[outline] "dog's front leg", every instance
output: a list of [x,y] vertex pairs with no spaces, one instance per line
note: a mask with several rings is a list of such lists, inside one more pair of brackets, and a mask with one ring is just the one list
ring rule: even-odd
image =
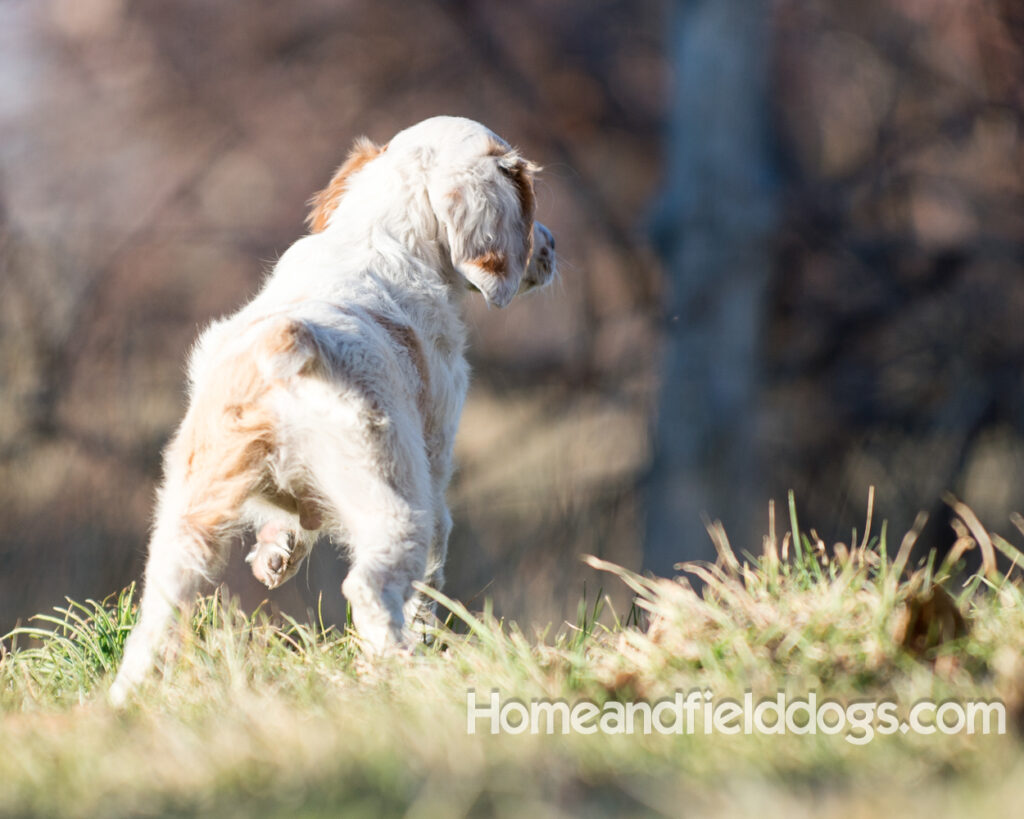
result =
[[395,496],[388,507],[360,521],[349,523],[347,533],[352,562],[349,573],[342,585],[342,592],[352,607],[353,623],[370,654],[383,654],[405,644],[405,619],[403,610],[414,595],[412,582],[424,578],[432,526],[430,513],[425,509],[417,509]]
[[346,456],[331,457],[331,450],[321,445],[310,457],[326,512],[325,530],[335,542],[347,544],[351,560],[350,570],[342,586],[342,592],[351,605],[353,624],[369,654],[385,654],[405,643],[403,608],[413,595],[413,582],[424,578],[434,525],[425,465],[415,462],[394,470],[404,478],[397,482],[381,471],[375,462]]
[[[442,492],[436,501],[434,527],[433,535],[428,553],[426,570],[423,582],[432,588],[439,591],[443,589],[445,580],[444,569],[452,525],[452,519]],[[420,593],[415,593],[404,605],[404,618],[406,630],[419,639],[424,639],[426,628],[433,622],[436,611],[436,604],[434,600]]]

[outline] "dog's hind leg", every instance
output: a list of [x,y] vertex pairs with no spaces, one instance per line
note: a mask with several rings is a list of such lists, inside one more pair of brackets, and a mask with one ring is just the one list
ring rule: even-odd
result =
[[412,582],[424,579],[432,527],[428,505],[415,504],[379,484],[365,499],[373,505],[362,505],[354,515],[348,505],[361,500],[348,497],[341,500],[351,558],[351,567],[342,585],[342,592],[351,604],[354,625],[370,654],[384,653],[405,643],[405,619],[403,611],[413,596]]
[[220,539],[204,540],[183,519],[158,520],[150,543],[138,621],[126,643],[123,660],[114,683],[108,693],[108,699],[115,707],[124,704],[130,692],[144,679],[153,666],[158,652],[165,646],[174,616],[188,606],[203,583],[213,580],[222,568],[227,550],[226,542]]
[[309,553],[317,538],[317,532],[303,529],[296,520],[289,518],[268,521],[258,531],[255,543],[246,558],[255,578],[269,589],[277,588],[293,576]]
[[260,473],[264,445],[246,429],[232,438],[231,429],[221,436],[219,448],[210,446],[193,432],[194,426],[187,415],[185,422],[165,452],[165,477],[159,500],[155,525],[150,542],[138,622],[126,642],[124,658],[107,698],[115,705],[123,704],[130,691],[143,680],[154,664],[155,656],[166,640],[174,613],[188,605],[204,582],[213,582],[222,571],[232,537],[241,523],[241,507]]
[[188,413],[164,453],[164,478],[148,558],[139,621],[126,643],[124,660],[108,696],[112,702],[119,705],[150,670],[176,610],[188,604],[204,580],[213,580],[223,567],[230,538],[242,527],[244,502],[257,491],[277,450],[277,416],[273,398],[288,374],[299,371],[309,356],[299,326],[287,320],[258,325],[249,343],[219,358],[216,375],[195,381]]

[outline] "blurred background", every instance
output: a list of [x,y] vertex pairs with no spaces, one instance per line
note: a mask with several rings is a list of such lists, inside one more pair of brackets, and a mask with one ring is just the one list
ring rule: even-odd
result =
[[[206,0],[0,0],[0,631],[64,598],[102,597],[141,575],[161,448],[183,413],[183,357],[200,327],[253,295],[274,259],[304,231],[305,207],[361,133],[381,142],[419,119],[445,112],[481,120],[544,166],[537,214],[558,236],[562,282],[499,313],[469,302],[474,379],[457,446],[448,592],[478,606],[487,595],[502,614],[535,624],[573,616],[584,586],[592,599],[603,581],[579,563],[583,552],[667,574],[678,560],[713,554],[700,515],[723,521],[736,549],[759,550],[769,501],[795,489],[803,524],[840,540],[862,525],[869,485],[877,486],[876,519],[888,518],[897,540],[921,509],[931,514],[921,543],[941,546],[951,535],[940,497],[950,489],[973,506],[986,525],[1020,542],[1007,517],[1024,506],[1024,13],[1017,0],[774,0],[580,0],[246,3]],[[343,563],[322,543],[303,572],[270,599],[299,616],[321,597],[327,619],[341,618]],[[237,550],[228,584],[251,607],[268,596],[246,573]]]

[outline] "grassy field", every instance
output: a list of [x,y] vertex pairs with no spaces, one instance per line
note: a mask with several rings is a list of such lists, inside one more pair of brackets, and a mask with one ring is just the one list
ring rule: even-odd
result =
[[[239,611],[216,595],[201,602],[190,624],[182,624],[183,645],[123,713],[108,708],[103,698],[135,614],[133,589],[101,603],[74,603],[7,636],[0,664],[0,814],[14,816],[206,815],[223,817],[418,816],[733,816],[1018,815],[1024,794],[1024,754],[1019,736],[1024,688],[1024,595],[1019,581],[994,570],[996,551],[1013,565],[1021,556],[1009,543],[990,536],[962,506],[961,539],[948,561],[906,567],[913,535],[889,545],[884,530],[832,550],[800,530],[792,513],[781,536],[771,532],[756,556],[736,557],[721,531],[711,528],[720,556],[717,565],[688,567],[698,583],[646,579],[605,563],[609,583],[627,583],[637,595],[634,610],[614,613],[598,597],[581,603],[578,621],[535,634],[441,598],[452,614],[431,645],[369,666],[359,655],[356,635]],[[1003,735],[889,733],[858,744],[859,733],[712,734],[490,733],[486,719],[467,734],[467,690],[486,698],[587,700],[613,714],[615,702],[653,701],[698,688],[720,697],[817,697],[841,702],[893,701],[903,715],[919,700],[1000,700],[1007,708]],[[969,547],[982,551],[985,572],[963,581],[955,571],[960,555]]]

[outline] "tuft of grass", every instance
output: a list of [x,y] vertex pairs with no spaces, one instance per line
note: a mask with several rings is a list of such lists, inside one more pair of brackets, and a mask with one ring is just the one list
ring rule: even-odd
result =
[[[3,637],[0,653],[0,815],[473,816],[677,815],[684,804],[704,814],[808,814],[978,812],[1019,802],[1024,790],[1024,754],[1016,736],[894,734],[857,746],[838,735],[546,735],[467,733],[466,692],[521,700],[652,701],[698,688],[725,697],[815,694],[841,703],[889,699],[905,708],[922,699],[1001,700],[1019,721],[1024,693],[1024,606],[1017,548],[984,530],[966,507],[953,505],[961,524],[950,556],[907,565],[921,521],[891,550],[884,524],[873,533],[871,506],[861,536],[828,548],[814,532],[802,530],[790,495],[787,530],[779,540],[771,507],[769,531],[757,553],[737,556],[720,524],[707,524],[719,556],[713,564],[686,564],[677,579],[654,579],[593,558],[586,559],[636,594],[630,612],[615,612],[601,590],[580,600],[576,622],[532,631],[423,587],[451,616],[411,653],[367,663],[352,632],[272,616],[261,610],[246,614],[223,591],[200,600],[190,618],[178,624],[180,644],[124,712],[110,710],[103,697],[137,613],[134,586],[102,601],[70,602]],[[962,579],[962,556],[975,547],[984,552],[982,573]],[[1001,553],[1011,568],[999,573],[995,553]]]

